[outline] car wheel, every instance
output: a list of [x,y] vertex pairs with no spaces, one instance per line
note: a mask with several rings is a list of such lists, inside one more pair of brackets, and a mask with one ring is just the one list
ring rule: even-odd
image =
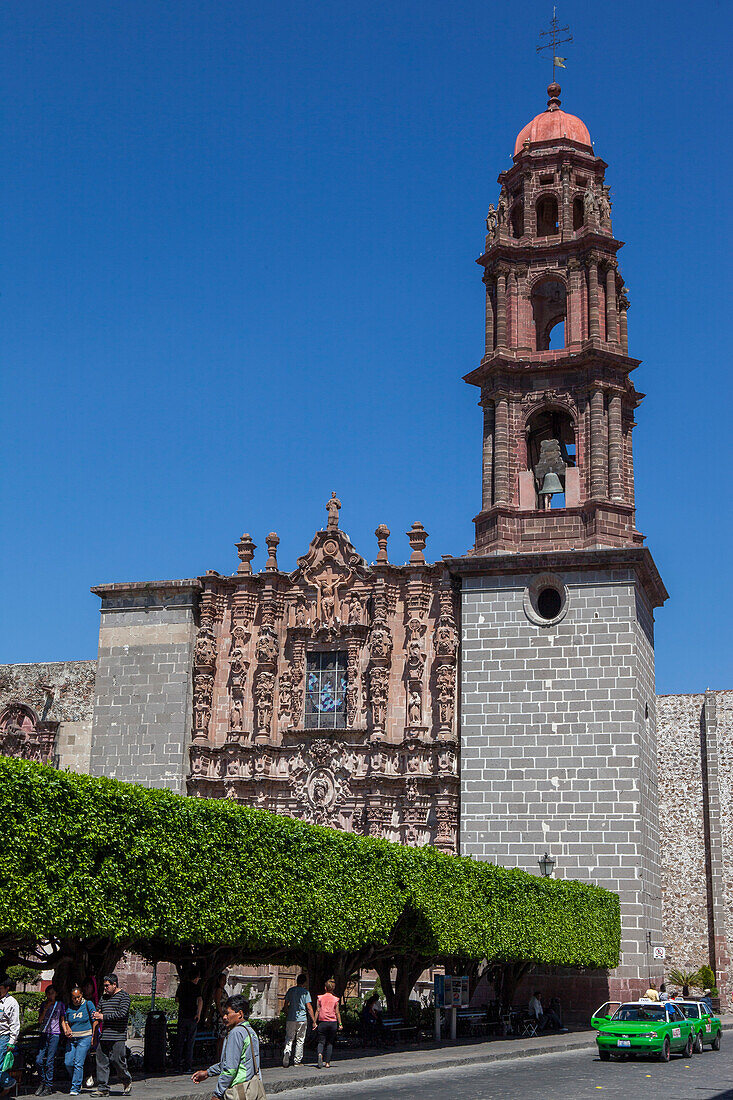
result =
[[698,1033],[695,1040],[694,1047],[694,1052],[700,1054],[698,1053],[703,1053],[704,1048],[703,1045],[702,1034]]
[[599,1059],[602,1061],[609,1061],[611,1056],[609,1051],[605,1050],[599,1050]]
[[692,1056],[693,1050],[693,1043],[692,1036],[688,1035],[687,1042],[683,1053],[683,1057],[688,1059]]
[[719,1031],[713,1040],[711,1047],[714,1051],[719,1051],[721,1046],[721,1034]]
[[665,1037],[662,1048],[658,1055],[658,1060],[661,1062],[669,1062],[670,1058],[670,1042],[668,1037]]

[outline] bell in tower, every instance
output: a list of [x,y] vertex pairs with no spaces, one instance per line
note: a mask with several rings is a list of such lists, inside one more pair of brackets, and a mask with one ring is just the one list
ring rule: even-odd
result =
[[[511,167],[499,174],[499,194],[491,197],[484,250],[479,260],[486,289],[485,351],[480,363],[465,380],[478,388],[483,412],[482,498],[474,547],[465,557],[450,559],[449,568],[461,586],[461,854],[536,873],[546,851],[555,861],[555,876],[595,883],[619,895],[621,911],[621,962],[615,971],[592,977],[568,973],[562,981],[574,1008],[590,1012],[601,1000],[640,996],[652,977],[664,977],[649,945],[661,941],[654,677],[654,611],[668,596],[635,522],[632,440],[634,413],[642,398],[631,380],[639,362],[628,356],[626,318],[628,300],[616,259],[622,243],[614,236],[605,162],[595,155],[586,124],[561,109],[559,85],[551,83],[547,108],[519,131]],[[542,989],[541,968],[531,978]]]

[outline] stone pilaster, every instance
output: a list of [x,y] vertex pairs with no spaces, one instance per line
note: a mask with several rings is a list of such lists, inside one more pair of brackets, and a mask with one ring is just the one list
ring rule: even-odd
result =
[[485,510],[491,507],[494,501],[493,483],[494,461],[495,406],[493,400],[487,398],[483,404],[484,415],[483,420],[483,458],[482,481],[482,509]]

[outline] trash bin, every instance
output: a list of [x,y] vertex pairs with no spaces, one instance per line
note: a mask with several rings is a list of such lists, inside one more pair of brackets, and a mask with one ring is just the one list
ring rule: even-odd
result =
[[144,1041],[144,1066],[147,1071],[165,1071],[166,1065],[167,1026],[165,1011],[153,1010],[148,1013],[146,1017]]

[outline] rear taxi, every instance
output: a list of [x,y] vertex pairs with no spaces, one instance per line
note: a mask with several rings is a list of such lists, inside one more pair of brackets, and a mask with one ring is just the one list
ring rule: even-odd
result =
[[695,1052],[702,1053],[705,1045],[709,1045],[712,1050],[716,1051],[720,1050],[721,1043],[722,1023],[720,1018],[709,1011],[707,1005],[699,1001],[674,999],[674,1003],[690,1021],[693,1027],[693,1048]]
[[691,1055],[695,1038],[694,1025],[674,1002],[639,1001],[622,1003],[612,1014],[608,1011],[614,1002],[607,1002],[592,1016],[591,1025],[597,1032],[596,1038],[600,1060],[608,1061],[612,1054],[623,1056],[648,1055],[666,1062],[672,1053],[679,1053],[687,1057]]

